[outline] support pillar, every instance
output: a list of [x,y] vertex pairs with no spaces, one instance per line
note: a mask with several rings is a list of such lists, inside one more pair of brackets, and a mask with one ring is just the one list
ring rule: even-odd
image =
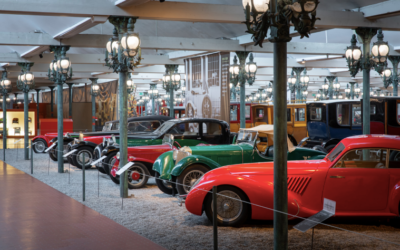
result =
[[69,88],[69,119],[72,119],[72,87],[73,83],[67,83],[67,84]]
[[5,161],[5,150],[7,147],[7,128],[6,111],[6,98],[7,94],[3,93],[3,161]]
[[378,29],[374,28],[358,28],[355,30],[359,38],[363,44],[363,58],[361,63],[362,65],[361,67],[363,71],[363,105],[362,109],[363,125],[363,134],[370,134],[370,71],[371,67],[370,58],[370,48],[371,40],[377,33]]
[[357,84],[357,82],[349,82],[350,86],[350,99],[353,100],[355,96],[355,84]]
[[[287,42],[274,42],[274,81],[273,85],[274,101],[273,99],[274,107],[274,153],[273,157],[274,161],[274,209],[286,213],[288,212],[287,178],[287,113]],[[287,215],[274,211],[274,250],[280,250],[287,249],[288,239],[288,220]]]
[[174,111],[174,98],[173,93],[174,91],[172,87],[170,89],[170,102],[169,100],[170,108],[170,117],[175,118]]
[[[121,168],[127,164],[127,125],[126,127],[127,121],[127,88],[126,84],[127,76],[127,72],[119,72],[119,92],[120,100],[119,98],[120,128],[120,136],[119,140],[120,150],[120,163],[119,168]],[[128,198],[127,172],[126,171],[120,175],[120,198]],[[122,54],[121,49],[119,55]]]
[[391,62],[393,66],[392,78],[393,92],[393,96],[398,96],[398,81],[399,83],[398,76],[398,67],[400,60],[400,56],[389,56],[388,58]]
[[305,69],[305,67],[293,67],[293,71],[294,71],[296,75],[295,92],[296,90],[295,99],[295,103],[301,103],[301,86],[300,82],[301,74]]
[[64,173],[64,167],[63,154],[64,144],[63,135],[64,137],[63,128],[63,82],[59,81],[57,83],[57,116],[58,130],[57,128],[58,134],[58,146],[57,151],[58,173]]
[[36,119],[37,117],[37,133],[35,134],[39,135],[39,113],[40,109],[39,104],[39,93],[41,89],[35,89],[37,93],[37,114]]
[[242,51],[237,51],[235,52],[239,60],[240,68],[240,70],[238,78],[238,82],[240,85],[240,128],[245,128],[246,126],[246,116],[245,118],[246,112],[246,103],[245,98],[246,100],[245,88],[246,90],[245,84],[247,80],[245,76],[245,69],[246,59],[250,52]]
[[49,87],[51,91],[51,106],[50,104],[51,108],[51,118],[55,117],[54,116],[53,111],[54,98],[53,97],[53,91],[55,87],[56,86],[49,86]]
[[95,130],[95,126],[96,118],[95,120],[96,112],[95,99],[96,97],[92,95],[92,130],[93,132],[97,131]]
[[24,158],[25,160],[29,160],[29,148],[28,150],[29,142],[29,135],[28,116],[28,111],[29,107],[28,92],[30,90],[25,90],[24,93]]

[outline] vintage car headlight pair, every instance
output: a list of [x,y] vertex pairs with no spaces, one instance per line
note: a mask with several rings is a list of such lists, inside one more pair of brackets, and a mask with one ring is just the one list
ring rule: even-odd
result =
[[116,157],[119,161],[120,157],[120,153],[119,151],[116,155]]

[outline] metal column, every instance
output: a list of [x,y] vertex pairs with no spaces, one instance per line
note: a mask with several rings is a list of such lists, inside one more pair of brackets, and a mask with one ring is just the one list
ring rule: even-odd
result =
[[356,32],[358,36],[362,41],[363,45],[363,60],[362,64],[363,74],[363,105],[362,109],[363,125],[363,134],[370,134],[370,72],[371,66],[370,61],[370,46],[372,37],[377,34],[377,28],[356,28]]
[[96,119],[95,121],[96,112],[95,99],[96,97],[92,95],[91,97],[92,101],[92,131],[95,132],[95,125]]
[[53,106],[54,102],[53,93],[54,95],[53,91],[55,87],[56,86],[49,86],[49,87],[51,91],[51,116],[52,118],[54,117],[53,110]]
[[28,150],[29,142],[29,135],[28,116],[29,102],[28,97],[28,91],[24,91],[24,158],[25,160],[29,160],[29,148]]
[[170,102],[169,100],[170,108],[170,117],[175,118],[174,111],[174,98],[173,93],[174,91],[172,87],[171,86],[170,93]]
[[63,134],[63,82],[59,81],[57,83],[57,116],[58,130],[57,128],[58,138],[57,158],[58,166],[58,173],[64,173],[63,151],[64,147]]
[[[120,136],[119,140],[120,150],[120,163],[119,168],[121,168],[127,164],[127,94],[127,88],[126,84],[127,76],[127,72],[119,72],[119,97],[120,95],[119,104],[120,128]],[[127,177],[127,173],[125,172],[120,175],[120,198],[128,198]],[[120,51],[119,55],[123,53]]]
[[336,76],[326,76],[326,79],[327,77],[329,83],[328,92],[329,99],[332,100],[333,98],[334,91],[333,87],[333,83],[336,78]]
[[35,89],[37,93],[37,118],[36,116],[37,120],[37,128],[36,126],[37,131],[37,135],[39,135],[39,113],[40,109],[39,104],[39,93],[41,89]]
[[245,82],[240,82],[240,128],[246,128],[246,124],[245,109],[246,102],[245,101]]
[[3,94],[3,160],[5,163],[5,150],[7,147],[7,128],[6,111],[6,96],[7,96],[4,92]]
[[[287,101],[287,42],[274,42],[274,84],[273,82],[274,104],[274,156],[274,209],[287,214],[288,208],[287,183],[287,114]],[[274,250],[280,250],[287,249],[288,239],[288,220],[287,215],[278,212],[274,212]]]
[[392,79],[393,92],[393,96],[398,96],[398,67],[400,60],[400,56],[390,56],[388,57],[391,62],[393,66]]
[[69,119],[72,119],[72,87],[73,83],[67,83],[67,84],[69,88]]

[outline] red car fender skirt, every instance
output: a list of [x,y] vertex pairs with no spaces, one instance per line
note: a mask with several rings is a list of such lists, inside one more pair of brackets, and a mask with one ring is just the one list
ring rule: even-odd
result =
[[42,139],[45,140],[48,145],[46,146],[50,146],[49,143],[50,145],[50,140],[54,138],[48,139],[46,136],[40,135],[36,136],[32,139],[33,142],[38,139]]
[[389,200],[389,207],[390,213],[396,214],[398,217],[400,214],[399,215],[400,204],[400,181],[394,185],[390,191]]

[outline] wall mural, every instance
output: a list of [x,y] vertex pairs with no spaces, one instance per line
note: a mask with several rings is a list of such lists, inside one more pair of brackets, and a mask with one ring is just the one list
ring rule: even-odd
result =
[[135,98],[135,93],[132,93],[128,95],[128,118],[135,117],[137,117],[138,116],[137,111],[137,102]]
[[185,95],[186,111],[187,117],[215,118],[229,122],[229,71],[230,53],[216,53],[210,55],[186,59],[185,58],[186,76],[186,91]]

